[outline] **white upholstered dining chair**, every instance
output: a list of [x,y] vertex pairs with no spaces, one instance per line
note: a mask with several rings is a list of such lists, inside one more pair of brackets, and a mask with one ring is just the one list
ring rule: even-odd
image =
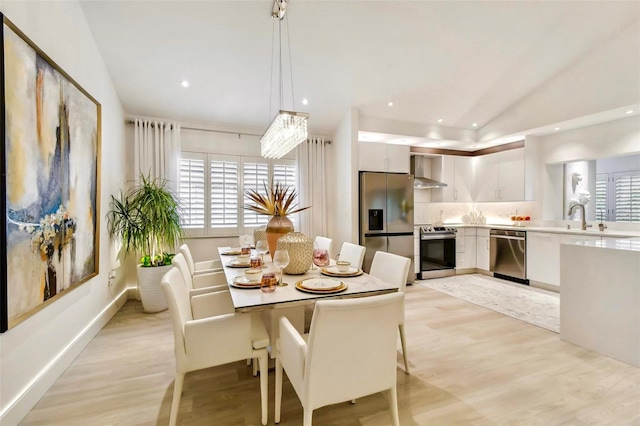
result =
[[283,369],[285,371],[303,407],[303,426],[311,426],[313,410],[329,405],[352,400],[382,391],[387,391],[393,424],[399,426],[396,385],[396,367],[397,319],[401,312],[404,294],[398,293],[352,299],[320,301],[316,303],[307,343],[285,316],[280,319],[278,348],[276,362],[275,423],[279,423],[281,412]]
[[351,263],[351,266],[360,269],[362,268],[362,264],[365,256],[366,248],[363,246],[347,242],[344,242],[342,246],[341,250],[339,254],[339,260],[343,261],[347,261]]
[[192,275],[204,274],[221,271],[222,269],[222,263],[220,259],[215,259],[197,262],[194,261],[193,257],[189,248],[187,244],[182,244],[180,247],[179,252],[182,253],[186,260],[190,271]]
[[[408,258],[387,252],[377,251],[374,256],[369,274],[391,284],[398,286],[398,287],[403,294],[405,290],[411,262]],[[399,323],[398,323],[405,369],[405,373],[409,374],[409,367],[406,346],[406,341],[404,325],[404,304],[403,302]]]
[[[175,266],[163,276],[161,284],[168,304],[173,326],[176,363],[176,374],[169,422],[171,426],[176,424],[185,375],[189,372],[251,358],[258,358],[260,367],[261,413],[261,424],[267,425],[268,383],[268,354],[269,338],[261,318],[250,314],[228,314],[208,316],[201,318],[193,317],[186,285],[179,270]],[[224,293],[216,292],[195,296],[191,299],[224,297]]]
[[[228,286],[223,272],[191,276],[186,261],[181,253],[177,253],[172,260],[172,265],[176,267],[180,272],[186,286],[192,305],[192,312],[195,317],[200,317],[208,313],[217,315],[234,312],[233,302],[230,295]],[[208,297],[202,297],[194,299],[194,296],[209,294],[216,292],[223,292],[223,295],[214,298]],[[200,285],[196,288],[195,282],[199,282]],[[212,300],[216,302],[212,304],[208,302]],[[219,278],[222,273],[222,280]]]
[[325,249],[326,249],[329,255],[329,258],[333,258],[332,243],[333,240],[329,238],[320,236],[316,236],[315,240],[314,241],[314,248]]

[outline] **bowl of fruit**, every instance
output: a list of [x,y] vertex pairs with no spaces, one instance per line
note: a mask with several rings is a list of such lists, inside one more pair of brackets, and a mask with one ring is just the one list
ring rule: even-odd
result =
[[527,222],[531,220],[531,216],[521,216],[512,215],[510,218],[514,226],[524,226],[524,222]]

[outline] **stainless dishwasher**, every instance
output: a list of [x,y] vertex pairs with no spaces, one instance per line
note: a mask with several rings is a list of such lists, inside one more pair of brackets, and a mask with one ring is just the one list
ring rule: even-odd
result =
[[490,229],[490,271],[493,272],[495,277],[502,278],[524,284],[530,284],[526,277],[526,232],[509,230]]

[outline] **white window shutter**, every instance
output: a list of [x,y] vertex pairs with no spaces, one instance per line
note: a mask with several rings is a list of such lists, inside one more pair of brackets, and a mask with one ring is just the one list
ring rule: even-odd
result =
[[179,189],[179,194],[181,206],[181,217],[182,225],[185,229],[192,230],[199,229],[204,230],[205,224],[205,161],[203,157],[197,158],[198,155],[189,155],[183,152],[180,162]]
[[640,222],[640,172],[623,172],[614,174],[615,194],[615,220],[618,222]]
[[[243,159],[243,192],[250,189],[264,195],[266,194],[265,185],[269,188],[269,164],[265,160],[261,161],[257,159]],[[258,214],[247,209],[243,209],[243,224],[245,228],[255,227],[266,224],[270,220],[269,216]],[[244,204],[251,204],[251,200],[245,195],[243,199]]]
[[239,184],[238,161],[222,158],[219,156],[210,156],[210,196],[211,202],[210,225],[212,229],[229,228],[238,228],[238,196]]

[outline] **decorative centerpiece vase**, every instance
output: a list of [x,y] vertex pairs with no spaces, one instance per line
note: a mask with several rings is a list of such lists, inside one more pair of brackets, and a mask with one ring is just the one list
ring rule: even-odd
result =
[[281,236],[277,242],[277,249],[284,249],[288,251],[290,259],[288,266],[284,268],[284,273],[294,275],[303,274],[309,270],[313,260],[313,252],[314,248],[312,238],[300,232],[291,232]]
[[285,216],[274,215],[267,224],[265,232],[266,234],[266,238],[271,256],[275,252],[277,243],[280,238],[286,234],[290,233],[294,231],[294,227],[292,222]]

